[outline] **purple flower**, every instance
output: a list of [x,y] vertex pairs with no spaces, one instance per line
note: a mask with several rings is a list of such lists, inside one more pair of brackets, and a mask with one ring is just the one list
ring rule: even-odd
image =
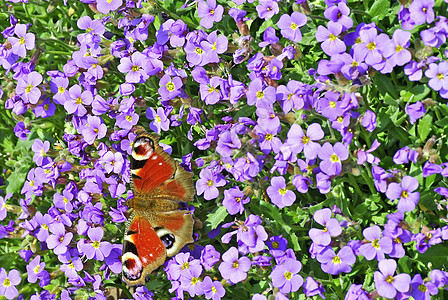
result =
[[311,297],[317,295],[318,295],[322,298],[325,299],[324,295],[325,291],[322,285],[322,283],[318,282],[311,277],[309,275],[305,280],[304,284],[303,285],[303,289],[306,297]]
[[434,4],[434,0],[414,0],[409,7],[410,18],[416,25],[420,25],[426,23],[430,24],[434,21],[435,17],[434,11],[433,10]]
[[110,11],[114,11],[118,9],[122,4],[122,0],[97,0],[97,7],[98,11],[104,14],[108,14]]
[[40,262],[40,255],[37,255],[33,260],[29,262],[30,263],[26,266],[28,277],[28,282],[32,283],[36,282],[39,276],[44,270],[45,266],[45,262]]
[[50,83],[50,90],[55,94],[53,97],[54,102],[58,104],[64,105],[66,101],[71,98],[70,97],[69,91],[67,88],[69,84],[69,80],[67,77],[63,76],[60,76],[56,77],[52,77]]
[[95,139],[100,139],[106,136],[107,131],[107,127],[103,122],[102,124],[102,119],[96,116],[90,116],[90,114],[87,118],[87,123],[85,127],[84,126],[81,132],[86,142],[90,145],[94,143]]
[[212,279],[208,276],[206,276],[202,282],[201,287],[205,295],[206,300],[207,299],[218,300],[222,298],[225,294],[226,293],[224,288],[221,282],[219,281],[212,281]]
[[247,204],[250,200],[250,198],[245,196],[238,186],[237,186],[230,189],[224,191],[224,198],[222,203],[226,208],[229,214],[234,215],[238,213],[242,214],[244,211],[244,204]]
[[271,18],[280,11],[277,3],[275,1],[265,0],[260,0],[260,4],[256,6],[256,8],[259,18],[267,20]]
[[69,232],[66,233],[64,225],[60,223],[53,223],[50,227],[50,231],[53,233],[46,240],[48,248],[53,250],[55,254],[62,254],[66,252],[68,244],[70,243],[73,237],[73,233]]
[[302,39],[302,35],[300,31],[300,27],[304,26],[307,22],[307,18],[304,14],[297,12],[293,12],[290,16],[286,14],[282,15],[278,21],[277,25],[281,31],[282,36],[289,39],[294,42],[298,42]]
[[216,76],[213,76],[208,84],[200,84],[200,90],[199,88],[201,99],[208,105],[213,105],[220,101],[222,97],[222,95],[219,89],[219,87],[221,83],[221,78]]
[[198,4],[198,17],[201,18],[200,23],[200,25],[208,29],[212,28],[214,22],[217,22],[221,21],[224,10],[224,8],[220,5],[216,5],[216,1],[214,0],[201,0]]
[[56,193],[53,196],[53,202],[56,208],[62,209],[66,211],[67,212],[72,212],[73,208],[73,206],[71,202],[74,196],[72,192],[64,188],[63,195]]
[[344,31],[353,27],[353,22],[352,18],[349,17],[350,12],[349,8],[345,2],[341,1],[342,2],[335,3],[335,5],[329,5],[327,9],[324,12],[324,16],[331,21],[327,24],[336,23],[342,25]]
[[279,39],[276,35],[276,30],[272,26],[268,26],[270,27],[266,28],[263,34],[263,42],[261,42],[257,45],[260,47],[265,47],[269,45],[277,43],[279,40]]
[[409,274],[404,273],[393,276],[395,272],[397,265],[395,260],[391,259],[387,259],[379,262],[378,267],[380,271],[374,271],[374,280],[378,295],[386,298],[391,299],[395,298],[397,291],[404,293],[409,291],[411,278]]
[[126,82],[133,83],[138,83],[145,82],[149,77],[145,69],[147,62],[147,57],[139,52],[134,52],[131,57],[125,57],[121,58],[120,63],[118,66],[118,70],[122,73],[127,73],[125,78]]
[[307,159],[314,159],[318,154],[321,148],[320,144],[316,142],[324,137],[324,133],[319,123],[314,123],[309,125],[305,134],[299,124],[294,123],[291,127],[288,133],[288,137],[285,144],[281,149],[284,157],[291,161],[294,161],[296,160],[296,155],[303,150],[304,154]]
[[400,183],[391,182],[387,188],[386,195],[390,200],[394,200],[399,198],[399,201],[397,207],[399,211],[403,212],[410,211],[414,210],[418,203],[420,198],[420,192],[414,192],[419,186],[418,180],[416,178],[409,176],[404,176]]
[[81,247],[81,252],[85,254],[88,259],[94,259],[99,261],[103,261],[105,257],[109,255],[112,249],[112,245],[106,241],[101,241],[103,237],[104,232],[101,227],[96,227],[94,228],[89,228],[87,234],[90,239],[91,243],[90,242],[78,243]]
[[379,261],[383,261],[385,257],[384,253],[389,254],[392,250],[392,238],[385,236],[381,237],[381,229],[376,225],[363,229],[363,234],[365,238],[368,242],[361,245],[359,249],[359,253],[364,256],[367,260],[371,260],[375,258]]
[[156,112],[152,107],[149,107],[146,112],[146,117],[151,120],[153,120],[150,124],[149,128],[158,134],[160,134],[161,130],[166,131],[168,130],[170,125],[170,121],[168,117],[165,115],[165,111],[162,107],[158,107]]
[[342,26],[338,23],[328,23],[328,29],[321,25],[318,28],[316,32],[316,41],[322,42],[321,47],[324,52],[325,53],[330,56],[344,52],[345,52],[346,46],[344,42],[337,37],[342,31]]
[[300,271],[302,266],[300,262],[292,258],[287,258],[283,263],[283,264],[275,266],[271,273],[272,283],[273,286],[279,288],[280,293],[286,293],[295,292],[302,286],[303,282],[303,278],[297,273]]
[[313,217],[316,222],[324,227],[324,229],[319,229],[313,228],[309,230],[309,235],[313,242],[319,245],[324,246],[328,246],[331,242],[331,237],[339,236],[342,232],[342,228],[339,224],[337,219],[331,217],[332,212],[329,208],[325,208],[317,211],[314,213]]
[[201,170],[199,176],[200,178],[196,181],[196,185],[197,195],[204,193],[204,199],[209,200],[215,199],[219,196],[219,192],[218,187],[224,186],[226,183],[224,176],[220,174],[216,174],[209,169],[205,168]]
[[39,139],[37,139],[33,142],[32,149],[34,152],[33,161],[36,162],[36,165],[41,167],[44,160],[44,155],[50,148],[50,142],[48,141],[43,142]]
[[14,31],[15,35],[19,38],[13,37],[9,37],[7,38],[8,42],[12,45],[12,53],[13,53],[21,57],[25,57],[26,55],[26,50],[30,50],[34,49],[35,45],[35,35],[31,33],[26,33],[27,27],[25,24],[16,24]]
[[91,91],[87,90],[83,91],[80,85],[76,84],[69,89],[69,93],[70,97],[63,103],[64,107],[69,114],[73,114],[80,117],[84,116],[88,112],[84,105],[90,105],[93,100],[93,96]]
[[237,283],[246,279],[247,277],[247,273],[251,266],[251,262],[249,258],[244,256],[240,258],[239,257],[237,248],[232,247],[222,255],[222,261],[218,268],[223,278],[230,281],[233,284]]
[[21,281],[21,279],[19,271],[15,270],[16,269],[10,270],[9,275],[4,268],[0,268],[0,295],[4,296],[8,299],[13,299],[17,297],[19,293],[18,292],[17,288],[15,286],[19,284]]
[[38,87],[42,82],[43,78],[38,72],[34,71],[30,73],[19,78],[17,84],[16,89],[16,93],[27,103],[36,104],[39,100],[41,95],[41,91]]
[[387,59],[392,61],[393,65],[397,65],[402,66],[410,61],[412,57],[410,51],[406,49],[410,44],[411,33],[400,29],[396,29],[394,33],[390,43],[385,44],[383,54]]
[[101,158],[100,160],[103,165],[104,168],[106,173],[110,173],[112,172],[120,175],[124,165],[124,161],[123,154],[119,152],[117,152],[107,151]]
[[296,199],[296,194],[292,191],[287,189],[286,186],[285,178],[281,176],[271,177],[271,186],[268,187],[266,191],[268,195],[272,202],[280,208],[287,207],[285,206],[290,206],[294,203]]
[[429,64],[429,68],[425,71],[425,76],[429,78],[430,79],[428,83],[428,84],[433,90],[437,91],[444,90],[448,90],[448,62],[446,61],[442,61],[438,64],[433,63]]
[[352,269],[350,265],[352,265],[355,263],[356,259],[352,249],[348,246],[344,246],[338,253],[337,256],[331,247],[327,247],[324,251],[317,255],[317,260],[322,264],[321,267],[323,271],[327,273],[332,275],[336,275],[342,273],[342,272],[347,273],[351,272]]
[[203,248],[201,255],[201,263],[207,271],[212,269],[214,264],[220,261],[220,252],[216,251],[216,249],[210,243]]
[[344,300],[369,300],[371,299],[366,291],[363,289],[361,284],[351,284],[349,290],[348,290]]
[[435,295],[438,294],[438,288],[434,283],[430,282],[424,282],[420,274],[416,274],[409,284],[411,284],[410,293],[413,298],[417,300],[429,300],[431,299],[431,295]]
[[318,154],[319,158],[322,160],[319,165],[322,171],[329,175],[339,175],[342,170],[342,161],[346,160],[349,156],[349,152],[346,146],[338,141],[333,147],[329,142],[326,142],[321,148]]
[[365,59],[366,64],[372,65],[380,63],[383,59],[382,51],[383,47],[390,43],[390,39],[386,34],[382,34],[378,35],[377,28],[371,27],[369,28],[360,30],[359,37],[362,42],[354,45],[352,49],[356,52],[359,51],[360,57],[361,59]]
[[166,74],[160,79],[159,84],[160,88],[159,86],[158,92],[163,100],[171,100],[180,95],[181,91],[182,90],[180,90],[183,84],[181,78],[175,75],[172,79],[171,76],[167,74]]

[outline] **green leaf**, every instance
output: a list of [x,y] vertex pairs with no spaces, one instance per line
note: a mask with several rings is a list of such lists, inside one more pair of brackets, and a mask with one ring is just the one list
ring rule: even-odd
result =
[[369,15],[378,20],[382,20],[386,15],[388,12],[390,8],[390,1],[388,0],[375,0],[369,11],[368,10]]
[[29,169],[21,168],[20,169],[16,171],[9,176],[6,181],[7,181],[6,193],[19,193],[24,183],[27,176],[28,170]]
[[418,133],[419,137],[422,142],[425,141],[431,131],[431,128],[433,119],[431,115],[427,114],[419,121],[418,128]]
[[211,228],[212,229],[218,228],[217,227],[218,225],[222,223],[227,216],[228,214],[227,209],[223,206],[219,206],[219,207],[207,215],[207,222],[210,224]]
[[[381,74],[376,73],[374,80],[375,85],[376,84],[379,91],[382,95],[388,94],[392,96],[393,98],[397,99],[400,97],[398,93],[400,89],[398,87],[394,86],[392,82],[388,76]],[[379,1],[377,2],[381,2],[383,1]]]

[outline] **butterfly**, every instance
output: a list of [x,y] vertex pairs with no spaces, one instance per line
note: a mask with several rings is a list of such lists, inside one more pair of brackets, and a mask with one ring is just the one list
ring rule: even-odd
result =
[[187,244],[192,242],[194,220],[193,215],[182,207],[183,202],[193,201],[194,189],[192,179],[192,173],[186,171],[159,146],[157,137],[148,133],[138,126],[134,131],[137,135],[132,147],[132,153],[130,159],[130,166],[131,184],[134,195],[133,199],[128,200],[128,204],[133,210],[126,227],[123,245],[122,263],[124,280],[130,286],[146,283],[146,277],[165,262],[166,257],[174,256]]

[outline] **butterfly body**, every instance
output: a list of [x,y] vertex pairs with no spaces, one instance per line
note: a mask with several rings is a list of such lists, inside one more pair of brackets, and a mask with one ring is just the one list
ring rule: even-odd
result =
[[166,257],[171,257],[187,244],[193,242],[192,236],[193,232],[193,216],[189,211],[182,209],[182,203],[192,201],[194,193],[192,174],[186,171],[159,146],[157,137],[147,133],[143,130],[136,129],[137,136],[134,142],[130,161],[132,190],[135,198],[128,200],[128,206],[134,209],[127,224],[124,238],[122,259],[124,280],[128,285],[145,284],[147,276],[165,262]]

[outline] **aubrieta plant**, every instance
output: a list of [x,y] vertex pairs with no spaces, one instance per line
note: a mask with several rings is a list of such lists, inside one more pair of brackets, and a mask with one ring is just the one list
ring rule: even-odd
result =
[[[0,169],[0,299],[271,299],[444,299],[448,297],[448,146],[448,47],[448,0],[309,0],[188,0],[184,1],[166,0],[1,0],[0,5]],[[122,279],[122,242],[129,211],[125,202],[132,197],[129,159],[137,125],[160,136],[161,146],[194,175],[196,197],[189,208],[197,218],[194,241],[150,276],[146,285],[128,289]]]

